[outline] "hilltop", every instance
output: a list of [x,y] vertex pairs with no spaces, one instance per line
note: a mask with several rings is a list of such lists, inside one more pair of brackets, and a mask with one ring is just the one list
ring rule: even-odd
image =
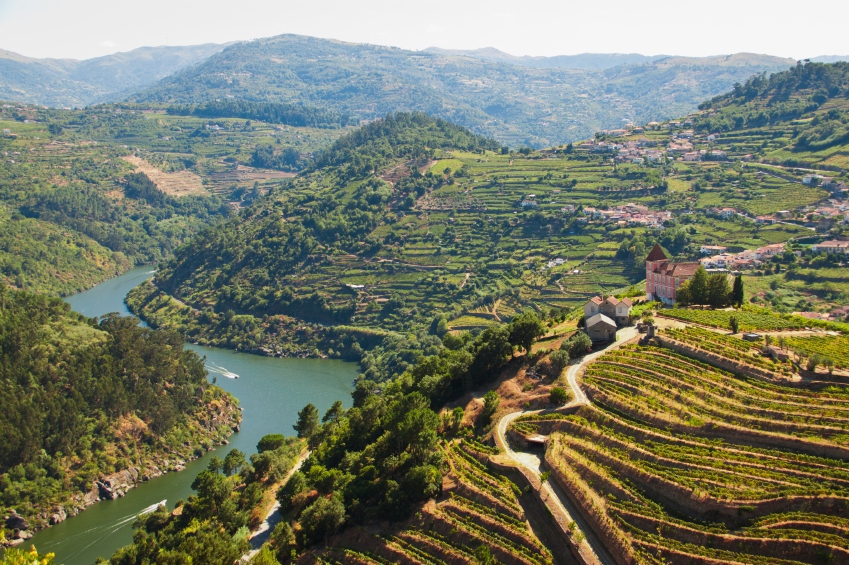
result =
[[756,73],[786,70],[795,61],[766,56],[735,55],[730,58],[742,64],[728,64],[725,57],[699,59],[677,58],[660,65],[658,61],[605,69],[533,68],[501,58],[494,60],[360,44],[293,35],[283,35],[233,45],[198,65],[185,69],[130,97],[135,102],[193,103],[230,97],[254,101],[301,102],[367,120],[398,111],[420,111],[449,120],[512,146],[544,147],[591,136],[599,129],[620,127],[625,119],[638,123],[668,118],[690,112],[699,102],[723,92]]
[[195,64],[224,49],[228,44],[203,44],[192,46],[173,46],[143,47],[133,50],[85,60],[63,59],[37,59],[0,49],[0,100],[7,100],[61,107],[76,107],[116,99],[140,88],[145,87],[185,67]]
[[668,57],[667,55],[648,56],[635,53],[584,53],[576,55],[546,56],[515,56],[492,47],[465,50],[457,49],[445,49],[437,47],[429,47],[424,51],[449,56],[458,56],[475,58],[485,60],[498,61],[516,65],[537,68],[597,69],[606,69],[622,65],[647,63]]

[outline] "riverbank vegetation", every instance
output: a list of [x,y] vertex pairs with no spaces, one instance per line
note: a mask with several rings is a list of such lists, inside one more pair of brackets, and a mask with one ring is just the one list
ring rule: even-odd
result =
[[[179,463],[198,456],[227,437],[241,417],[234,398],[207,382],[203,364],[194,352],[184,349],[182,336],[173,332],[155,331],[137,326],[137,319],[107,316],[98,322],[70,311],[69,305],[58,299],[0,287],[0,363],[4,367],[0,379],[0,511],[6,516],[13,508],[23,520],[17,529],[25,531],[45,527],[50,520],[64,519],[102,497],[114,495],[146,477],[170,470]],[[133,478],[103,489],[94,482],[127,469]],[[8,530],[6,538],[12,540],[15,532]]]

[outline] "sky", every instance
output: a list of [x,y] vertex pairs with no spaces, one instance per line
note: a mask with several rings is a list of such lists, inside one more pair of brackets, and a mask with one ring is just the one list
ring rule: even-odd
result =
[[434,0],[414,2],[407,0],[163,0],[0,0],[0,48],[32,57],[90,58],[144,46],[219,43],[291,33],[419,50],[431,46],[461,49],[494,47],[515,55],[567,55],[587,52],[661,54],[700,56],[745,52],[754,52],[801,59],[821,55],[849,55],[849,37],[844,26],[849,19],[849,0],[795,0],[715,0],[711,2],[607,0],[539,0],[532,2],[493,0]]

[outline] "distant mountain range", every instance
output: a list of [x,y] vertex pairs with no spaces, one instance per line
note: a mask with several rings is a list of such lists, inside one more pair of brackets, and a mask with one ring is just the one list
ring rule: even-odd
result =
[[183,68],[204,61],[230,44],[205,44],[193,46],[176,46],[144,47],[129,51],[86,60],[62,59],[37,59],[0,49],[0,99],[62,107],[84,106],[99,102],[119,99],[140,88],[145,87]]
[[[197,103],[226,98],[302,104],[327,109],[364,121],[396,111],[417,110],[443,117],[512,146],[526,145],[540,147],[585,138],[602,129],[616,128],[629,121],[644,122],[679,116],[693,110],[699,102],[719,94],[755,74],[777,72],[796,64],[792,59],[746,53],[699,58],[657,55],[589,53],[554,57],[517,57],[492,48],[472,50],[451,50],[432,47],[421,52],[293,35],[280,36],[233,44],[146,48],[83,61],[59,59],[34,59],[0,50],[0,98],[56,106],[81,106],[104,101],[126,100],[145,103]],[[837,60],[843,57],[821,57],[816,60]]]
[[758,73],[770,73],[790,68],[796,61],[764,55],[744,54],[703,58],[670,57],[637,64],[624,64],[604,69],[535,67],[467,56],[358,44],[294,35],[285,35],[232,45],[202,63],[188,67],[131,96],[129,100],[145,103],[194,103],[216,98],[293,103],[322,107],[361,119],[372,119],[398,110],[416,110],[442,117],[513,146],[541,147],[585,138],[602,129],[618,128],[628,121],[642,122],[679,116],[693,110],[701,101],[727,91],[730,87]]
[[424,51],[447,56],[457,56],[470,57],[483,60],[500,62],[534,68],[592,69],[603,70],[621,65],[649,63],[669,56],[666,55],[649,56],[633,53],[625,54],[586,53],[575,55],[549,56],[515,56],[491,47],[469,50],[444,49],[436,47],[429,47]]

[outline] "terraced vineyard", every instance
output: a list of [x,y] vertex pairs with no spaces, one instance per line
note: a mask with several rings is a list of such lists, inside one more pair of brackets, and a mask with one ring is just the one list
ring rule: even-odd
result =
[[692,326],[688,326],[682,329],[670,328],[663,331],[664,335],[690,347],[710,353],[735,362],[753,366],[757,368],[787,376],[792,373],[792,366],[785,362],[776,362],[760,353],[761,345],[743,340],[739,338]]
[[849,368],[849,336],[845,335],[835,336],[817,336],[797,337],[787,338],[786,348],[795,351],[802,351],[809,357],[816,354],[829,358],[834,362],[834,366],[839,369],[844,369]]
[[706,326],[729,329],[730,320],[732,316],[738,319],[740,331],[751,331],[758,330],[773,331],[803,329],[811,325],[810,321],[800,317],[786,317],[765,311],[758,311],[702,310],[679,308],[665,309],[660,313],[664,316]]
[[757,379],[738,377],[663,348],[630,346],[604,355],[587,368],[583,383],[592,402],[573,413],[525,416],[513,426],[521,434],[541,433],[549,436],[545,458],[552,475],[582,510],[600,539],[622,563],[849,563],[849,387],[841,385],[784,386]]
[[448,441],[441,446],[448,466],[445,492],[437,502],[426,504],[416,516],[400,527],[376,534],[360,529],[345,535],[335,546],[324,549],[320,554],[308,553],[298,563],[391,564],[440,564],[478,562],[487,553],[503,564],[545,565],[554,563],[551,552],[536,536],[529,525],[519,500],[521,490],[505,476],[489,470],[483,462],[496,451],[473,440]]

